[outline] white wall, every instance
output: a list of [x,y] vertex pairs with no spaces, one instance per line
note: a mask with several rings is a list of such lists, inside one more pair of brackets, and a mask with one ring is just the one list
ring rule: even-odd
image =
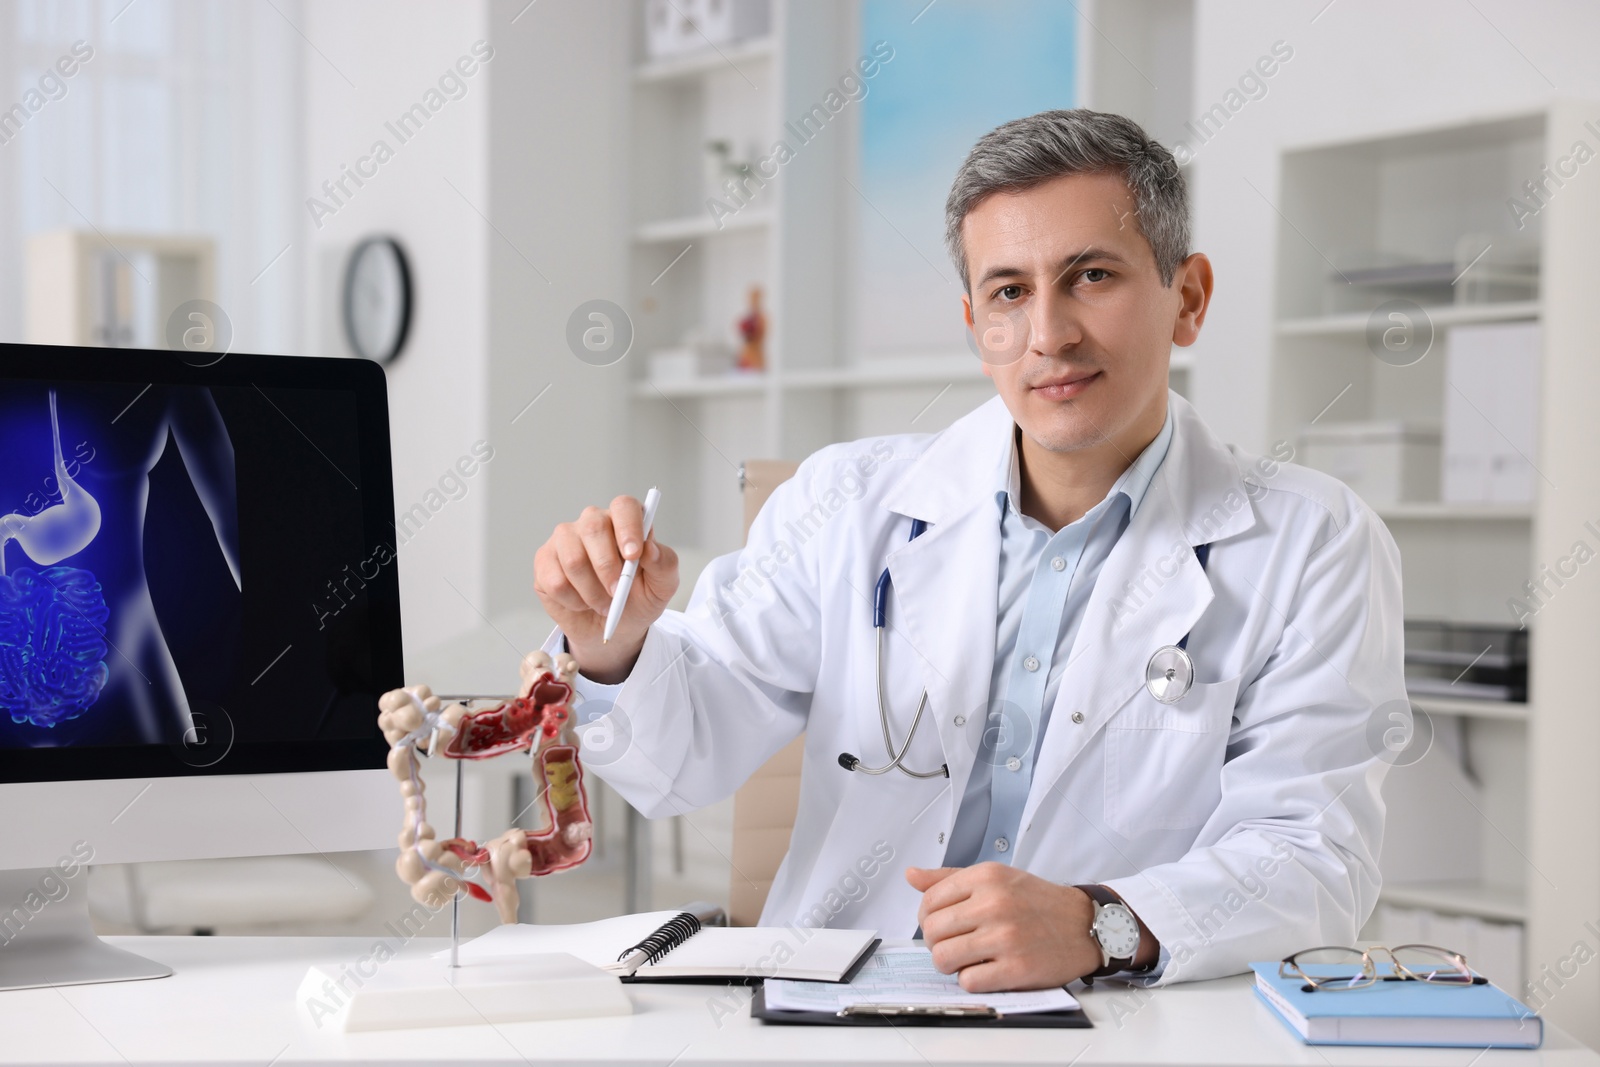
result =
[[493,0],[486,9],[497,56],[493,68],[487,163],[489,234],[488,351],[489,385],[484,432],[497,451],[489,477],[486,614],[495,615],[536,605],[532,584],[533,554],[558,522],[574,519],[586,504],[606,505],[619,492],[642,497],[647,486],[628,484],[620,477],[619,462],[627,437],[627,386],[642,355],[637,348],[615,365],[597,368],[579,360],[567,346],[568,316],[592,298],[627,304],[627,244],[631,214],[629,202],[630,5],[569,0]]
[[[344,261],[356,241],[376,233],[394,235],[407,250],[416,298],[411,334],[399,359],[388,369],[396,504],[402,513],[427,495],[485,431],[489,392],[488,335],[490,229],[478,212],[488,212],[490,81],[498,56],[465,79],[466,95],[447,102],[404,144],[384,126],[437,87],[440,76],[489,34],[485,6],[476,0],[449,3],[379,0],[305,4],[302,31],[312,47],[304,58],[306,157],[303,197],[326,197],[320,186],[385,140],[395,153],[318,228],[303,207],[304,234],[311,247],[306,284],[307,327],[302,351],[315,354],[346,354],[338,313]],[[487,612],[488,484],[495,463],[466,480],[465,496],[444,502],[398,554],[406,657],[481,624],[480,612]]]
[[1600,101],[1600,66],[1593,57],[1600,34],[1600,4],[1561,0],[1410,0],[1403,4],[1374,0],[1306,0],[1288,5],[1268,0],[1197,0],[1193,108],[1197,113],[1219,102],[1245,71],[1281,39],[1295,52],[1269,80],[1267,95],[1240,108],[1188,166],[1195,206],[1195,248],[1211,256],[1217,271],[1216,295],[1201,339],[1193,349],[1199,362],[1192,395],[1217,434],[1258,452],[1270,447],[1267,371],[1273,303],[1273,250],[1278,218],[1263,196],[1277,203],[1277,158],[1283,146],[1348,138],[1535,107],[1561,95]]

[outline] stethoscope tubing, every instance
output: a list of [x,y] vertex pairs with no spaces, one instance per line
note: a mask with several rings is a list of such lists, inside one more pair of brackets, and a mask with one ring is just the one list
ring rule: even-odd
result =
[[[883,668],[884,639],[887,626],[887,602],[892,583],[890,570],[886,565],[875,585],[873,599],[873,625],[877,633],[875,645],[876,696],[885,751],[892,757],[889,763],[879,767],[868,767],[858,758],[848,753],[840,753],[839,763],[847,770],[880,776],[894,769],[918,780],[948,776],[948,765],[942,765],[938,770],[922,772],[904,766],[903,761],[927,708],[928,694],[926,687],[922,690],[912,722],[904,742],[897,751],[892,741]],[[1164,704],[1175,704],[1188,694],[1193,684],[1193,661],[1186,649],[1191,633],[1185,633],[1175,646],[1163,646],[1151,656],[1152,667],[1163,653],[1172,653],[1185,667],[1185,678],[1180,691],[1174,695],[1165,689],[1158,693],[1155,676],[1147,677],[1146,687],[1153,697]],[[1203,573],[1207,573],[1211,543],[1195,546],[1194,551]],[[913,518],[909,540],[914,540],[927,529],[927,521]],[[1170,683],[1174,672],[1166,671],[1165,676]]]
[[[887,695],[884,686],[883,657],[887,617],[887,601],[892,582],[889,569],[886,565],[875,586],[873,601],[873,625],[876,631],[875,658],[876,696],[885,751],[892,757],[890,762],[880,767],[868,767],[850,753],[840,753],[839,762],[845,769],[872,775],[880,775],[896,770],[916,779],[948,778],[948,765],[942,765],[937,770],[920,772],[903,765],[903,761],[927,708],[928,694],[926,687],[922,689],[914,716],[904,743],[896,750],[890,733]],[[913,519],[909,540],[914,540],[928,528],[927,520]]]

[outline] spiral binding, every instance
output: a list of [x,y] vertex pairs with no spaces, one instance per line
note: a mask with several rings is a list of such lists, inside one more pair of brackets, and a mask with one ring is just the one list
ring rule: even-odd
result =
[[644,940],[622,952],[618,957],[620,961],[639,951],[648,952],[646,964],[654,964],[669,952],[682,944],[702,928],[700,920],[692,913],[684,912],[670,920]]

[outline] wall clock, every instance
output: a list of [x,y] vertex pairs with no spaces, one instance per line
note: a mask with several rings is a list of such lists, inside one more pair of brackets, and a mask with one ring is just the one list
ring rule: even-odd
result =
[[403,348],[409,329],[413,301],[409,268],[403,251],[396,240],[381,236],[365,239],[352,252],[345,271],[342,310],[345,333],[356,355],[383,363],[393,362]]

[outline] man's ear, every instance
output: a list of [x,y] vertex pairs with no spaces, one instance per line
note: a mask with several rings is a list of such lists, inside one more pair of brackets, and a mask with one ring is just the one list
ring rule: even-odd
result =
[[1208,258],[1203,253],[1193,253],[1178,265],[1173,281],[1180,300],[1178,314],[1175,320],[1172,340],[1175,345],[1182,347],[1190,346],[1197,340],[1207,312],[1213,289],[1213,272]]
[[[981,353],[982,349],[981,342],[977,337],[970,293],[965,291],[962,296],[963,317],[965,325],[969,332],[969,339],[975,351]],[[983,375],[993,378],[992,368],[989,362],[980,356],[980,365]]]

